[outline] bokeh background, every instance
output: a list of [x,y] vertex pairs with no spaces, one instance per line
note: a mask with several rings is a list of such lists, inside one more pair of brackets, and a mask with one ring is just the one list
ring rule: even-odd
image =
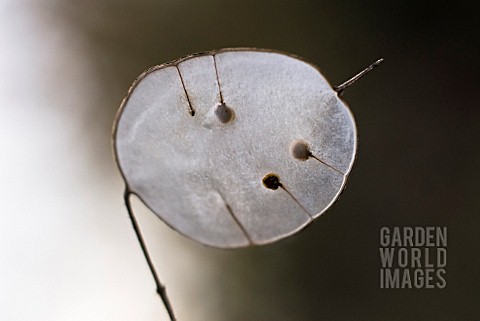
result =
[[[179,320],[423,320],[480,320],[480,268],[479,107],[480,7],[477,1],[331,1],[103,0],[66,1],[1,0],[0,5],[0,97],[1,197],[0,250],[0,320],[167,320],[134,234],[122,201],[123,185],[112,156],[111,129],[115,113],[131,82],[146,68],[195,52],[234,46],[269,48],[295,53],[318,65],[332,84],[339,84],[381,56],[386,62],[348,90],[343,97],[355,115],[359,133],[358,157],[345,192],[339,202],[304,232],[275,244],[258,248],[229,251],[207,248],[176,234],[137,201],[133,202],[144,233]],[[442,290],[383,290],[379,289],[379,227],[384,226],[437,226],[448,226],[447,288]]]

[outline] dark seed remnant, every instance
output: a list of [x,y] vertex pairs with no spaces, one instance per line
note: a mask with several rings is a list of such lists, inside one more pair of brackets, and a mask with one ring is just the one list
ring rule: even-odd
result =
[[215,108],[214,112],[216,116],[220,122],[225,124],[233,120],[234,118],[234,113],[233,109],[229,107],[224,103],[219,103]]
[[282,187],[282,185],[279,178],[276,174],[270,173],[271,174],[267,174],[263,179],[263,183],[265,187],[269,189],[276,190],[280,187]]
[[291,144],[290,150],[293,157],[300,160],[306,160],[312,155],[310,149],[308,145],[305,141],[297,140]]

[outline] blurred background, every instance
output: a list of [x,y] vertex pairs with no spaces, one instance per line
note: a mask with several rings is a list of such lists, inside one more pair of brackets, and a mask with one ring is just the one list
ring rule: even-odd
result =
[[[231,251],[211,249],[192,242],[169,229],[137,200],[133,204],[161,277],[180,321],[189,320],[472,320],[480,318],[480,268],[479,107],[480,7],[477,1],[284,1],[102,0],[67,1],[0,0],[1,77],[0,138],[1,217],[0,230],[0,320],[167,320],[122,202],[123,184],[112,155],[111,130],[115,113],[131,82],[146,68],[196,52],[226,47],[244,46],[277,49],[297,54],[318,65],[332,84],[339,84],[381,56],[386,62],[347,91],[343,97],[355,115],[359,134],[358,157],[341,200],[305,231],[271,246]],[[437,226],[448,226],[447,288],[440,290],[380,290],[379,228],[383,226]]]

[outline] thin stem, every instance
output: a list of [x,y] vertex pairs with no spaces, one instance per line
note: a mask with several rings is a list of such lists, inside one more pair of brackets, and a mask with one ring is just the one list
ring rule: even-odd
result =
[[131,194],[127,187],[125,190],[124,197],[126,207],[135,232],[140,245],[150,270],[155,282],[157,288],[157,292],[161,298],[170,318],[171,321],[176,321],[176,319],[171,305],[169,299],[167,295],[165,286],[161,283],[150,256],[136,219],[131,206],[130,197]]
[[384,59],[380,58],[369,66],[351,78],[340,85],[333,88],[337,93],[338,96],[340,97],[346,89],[365,75],[373,69],[382,63]]

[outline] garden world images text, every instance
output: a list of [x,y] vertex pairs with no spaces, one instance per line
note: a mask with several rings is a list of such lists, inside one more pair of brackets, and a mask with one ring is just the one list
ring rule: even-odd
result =
[[447,243],[447,227],[382,227],[380,230],[380,244],[379,251],[381,267],[380,270],[380,288],[385,289],[442,289],[446,287]]

